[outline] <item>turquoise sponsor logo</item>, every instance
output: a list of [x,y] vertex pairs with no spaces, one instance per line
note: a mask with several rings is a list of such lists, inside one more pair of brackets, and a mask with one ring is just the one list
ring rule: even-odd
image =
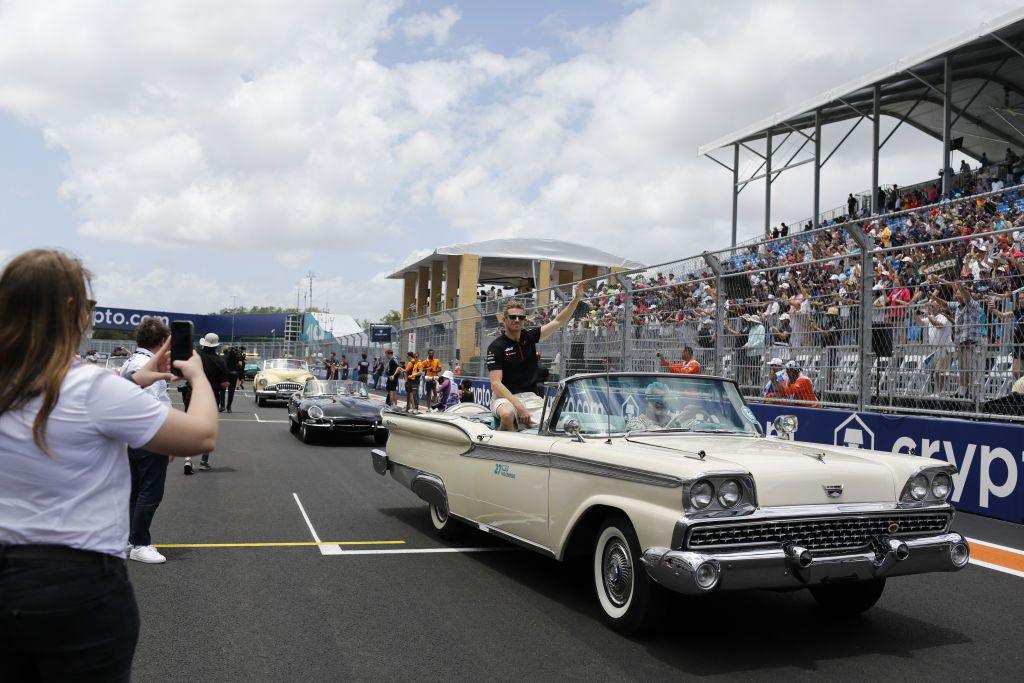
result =
[[495,467],[494,474],[500,476],[512,479],[516,478],[515,472],[511,471],[510,466],[506,464],[502,464],[498,463]]

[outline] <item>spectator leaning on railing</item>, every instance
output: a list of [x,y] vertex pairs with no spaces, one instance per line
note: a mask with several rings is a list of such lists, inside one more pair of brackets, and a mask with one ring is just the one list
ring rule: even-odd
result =
[[197,356],[175,363],[195,390],[188,414],[174,409],[139,388],[160,380],[169,380],[167,344],[158,349],[150,363],[133,375],[135,384],[101,368],[73,361],[76,351],[91,325],[93,301],[89,299],[90,275],[77,260],[58,251],[33,250],[14,257],[0,276],[0,649],[4,680],[80,680],[127,681],[139,630],[139,614],[125,564],[129,527],[130,474],[125,445],[167,455],[189,455],[215,447],[218,423],[214,398]]

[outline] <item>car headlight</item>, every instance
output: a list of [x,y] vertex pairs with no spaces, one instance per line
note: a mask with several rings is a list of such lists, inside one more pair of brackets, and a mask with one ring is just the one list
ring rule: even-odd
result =
[[718,501],[723,508],[730,508],[736,505],[742,497],[742,490],[739,483],[735,480],[727,480],[720,485],[718,492]]
[[690,490],[690,501],[694,508],[699,509],[707,508],[711,503],[714,497],[714,488],[710,482],[706,480],[700,480],[693,485]]
[[262,387],[266,387],[268,383],[267,379],[265,378],[261,378],[257,381],[258,385]]
[[945,472],[938,472],[933,478],[931,482],[931,492],[934,497],[941,501],[945,501],[952,489],[952,480],[949,474]]
[[907,490],[910,496],[915,500],[919,501],[924,499],[928,492],[928,480],[926,476],[922,474],[918,474],[911,478],[908,484]]
[[316,419],[321,419],[324,417],[324,413],[322,409],[318,406],[314,405],[309,408],[308,413],[309,417]]

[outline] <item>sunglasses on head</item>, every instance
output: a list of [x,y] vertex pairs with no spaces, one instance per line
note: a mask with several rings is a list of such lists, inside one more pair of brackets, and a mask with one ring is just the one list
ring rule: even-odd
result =
[[519,321],[525,320],[527,316],[524,314],[507,314],[505,317],[510,320],[521,320]]

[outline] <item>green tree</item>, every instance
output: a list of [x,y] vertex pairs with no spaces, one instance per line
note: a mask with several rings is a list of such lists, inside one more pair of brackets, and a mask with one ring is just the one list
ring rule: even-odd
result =
[[380,324],[394,325],[400,322],[401,318],[401,314],[398,310],[392,309],[382,316],[380,320]]

